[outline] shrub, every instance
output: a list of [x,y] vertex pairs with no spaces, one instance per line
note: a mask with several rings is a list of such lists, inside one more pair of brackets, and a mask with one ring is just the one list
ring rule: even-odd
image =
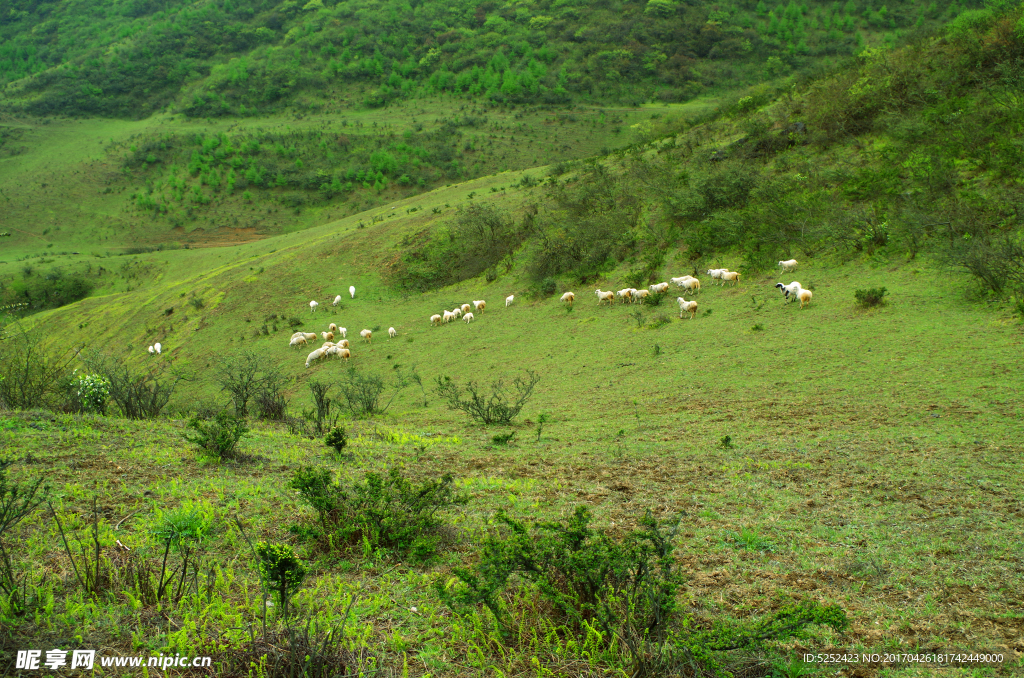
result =
[[345,429],[339,426],[336,426],[330,430],[324,440],[325,444],[334,449],[335,453],[340,455],[347,445],[347,435]]
[[492,437],[492,442],[496,445],[506,445],[511,442],[514,437],[517,434],[513,431],[505,434],[497,434]]
[[182,433],[185,440],[195,445],[201,450],[209,455],[218,459],[238,459],[237,445],[240,439],[248,433],[243,417],[234,417],[226,411],[221,411],[210,421],[194,416],[189,422],[188,427],[194,430],[195,434]]
[[99,375],[89,375],[83,374],[73,378],[72,387],[78,405],[82,411],[105,415],[110,392],[110,382]]
[[259,541],[255,547],[255,552],[258,558],[257,567],[261,578],[267,587],[276,592],[283,617],[287,617],[288,611],[288,602],[305,577],[306,573],[305,567],[301,560],[295,555],[291,546],[284,544],[270,544],[264,541]]
[[286,413],[288,402],[284,395],[278,391],[265,387],[256,394],[254,401],[254,406],[257,417],[262,420],[283,421],[286,419]]
[[14,330],[9,325],[0,339],[0,403],[7,407],[17,409],[43,408],[55,410],[66,400],[72,361],[78,356],[78,350],[65,348],[58,345],[44,343],[38,331],[27,332],[19,326]]
[[327,396],[332,384],[327,384],[311,379],[308,384],[314,403],[314,410],[303,411],[303,417],[314,425],[316,435],[321,436],[326,431],[334,427],[340,414],[332,411],[335,402]]
[[385,413],[395,398],[408,383],[399,373],[395,376],[394,391],[386,402],[382,402],[383,396],[387,387],[383,378],[378,375],[365,375],[360,373],[354,368],[350,368],[339,386],[348,408],[354,417],[371,416]]
[[229,394],[234,405],[236,415],[243,417],[248,416],[248,403],[262,393],[266,393],[271,405],[279,394],[282,378],[279,370],[271,364],[265,356],[249,351],[244,351],[221,364],[216,370],[217,380],[223,390]]
[[163,379],[163,372],[152,366],[147,373],[140,374],[132,371],[123,360],[116,359],[97,353],[93,353],[85,358],[86,364],[92,372],[99,375],[109,383],[110,396],[117,404],[123,416],[130,419],[156,418],[168,403],[176,387],[185,377],[180,373],[171,373],[170,378]]
[[346,647],[344,619],[341,627],[324,631],[315,626],[310,618],[304,626],[290,627],[254,635],[240,645],[222,649],[225,658],[223,675],[236,676],[253,675],[253,667],[259,667],[258,675],[264,678],[333,678],[358,674],[358,667],[367,660],[360,651],[354,652]]
[[468,497],[455,493],[453,476],[447,473],[439,479],[426,480],[420,485],[414,484],[402,476],[397,468],[393,468],[383,475],[371,472],[366,474],[365,482],[357,482],[349,487],[333,481],[328,469],[303,467],[297,471],[290,484],[318,514],[322,540],[330,544],[351,546],[363,544],[364,549],[386,548],[399,553],[409,552],[416,559],[425,560],[437,550],[437,534],[443,523],[436,513],[441,510],[468,503]]
[[491,394],[484,393],[481,386],[473,381],[467,382],[464,391],[448,377],[437,377],[435,381],[435,393],[446,401],[450,409],[462,411],[481,424],[510,424],[519,414],[532,395],[535,386],[541,379],[534,371],[527,371],[525,376],[520,376],[513,379],[511,386],[507,386],[502,378],[492,382]]
[[557,283],[554,278],[548,277],[541,282],[539,288],[542,295],[546,296],[550,296],[556,293],[557,289]]
[[884,298],[888,293],[885,287],[880,288],[860,289],[855,291],[854,295],[857,303],[866,308],[884,305],[885,303]]
[[11,537],[17,524],[36,509],[46,498],[49,488],[42,485],[43,478],[24,484],[10,481],[7,476],[7,469],[14,460],[0,460],[0,595],[0,613],[10,613],[19,617],[28,611],[29,602],[24,583],[16,573],[6,545],[19,543]]

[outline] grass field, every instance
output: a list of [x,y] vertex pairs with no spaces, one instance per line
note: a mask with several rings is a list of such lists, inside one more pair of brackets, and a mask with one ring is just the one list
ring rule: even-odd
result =
[[[488,650],[472,625],[457,623],[428,586],[470,551],[498,508],[522,518],[567,516],[580,503],[592,508],[600,525],[626,531],[649,508],[660,518],[683,514],[678,557],[690,577],[682,597],[698,616],[744,617],[767,613],[795,598],[838,603],[849,613],[853,627],[843,636],[827,633],[786,647],[803,652],[1000,652],[1004,664],[946,666],[941,675],[1012,675],[1024,668],[1024,570],[1020,558],[1024,398],[1016,378],[1023,334],[1007,308],[967,303],[939,270],[878,255],[851,261],[807,260],[793,277],[816,293],[808,309],[783,304],[772,276],[745,279],[738,287],[704,286],[696,320],[681,319],[671,298],[658,307],[598,306],[592,289],[577,289],[577,305],[569,312],[552,297],[538,298],[516,269],[491,283],[473,281],[428,294],[397,294],[378,278],[403,238],[424,229],[435,207],[479,200],[519,179],[510,173],[436,191],[320,227],[234,247],[166,251],[116,259],[139,270],[132,283],[120,276],[108,293],[31,317],[33,325],[62,328],[63,341],[89,343],[141,366],[153,340],[166,347],[160,359],[197,375],[170,408],[184,410],[198,401],[223,402],[211,373],[224,358],[248,348],[271,358],[291,379],[292,412],[309,406],[307,379],[338,380],[348,366],[337,361],[303,368],[306,350],[289,350],[286,317],[299,316],[305,331],[323,331],[331,321],[349,328],[354,367],[365,373],[419,372],[428,388],[425,396],[414,384],[400,393],[385,418],[350,422],[354,461],[334,462],[323,445],[261,423],[242,446],[256,461],[218,466],[199,462],[181,437],[183,419],[138,424],[117,419],[8,412],[3,415],[1,446],[21,458],[15,476],[47,475],[72,530],[84,538],[98,496],[103,538],[148,552],[157,548],[148,530],[168,510],[197,505],[212,518],[210,598],[156,611],[118,595],[103,607],[82,600],[52,522],[40,513],[24,527],[27,565],[48,573],[58,599],[51,615],[21,629],[22,638],[56,645],[68,639],[112,653],[213,650],[240,639],[260,609],[258,581],[232,519],[238,516],[257,538],[295,542],[286,529],[306,513],[285,483],[300,465],[325,464],[351,479],[398,463],[419,479],[451,471],[473,499],[455,518],[454,549],[437,564],[422,569],[375,556],[345,558],[302,550],[312,570],[295,602],[302,616],[335,623],[357,594],[346,633],[352,647],[363,647],[391,670],[416,675],[541,675],[622,675],[608,662],[586,664],[549,641],[521,642],[507,655]],[[445,407],[428,386],[436,376],[486,381],[528,370],[542,374],[535,396],[515,427],[480,428]],[[430,327],[429,315],[481,297],[489,306],[472,324]],[[840,666],[844,675],[936,676],[934,666]],[[878,285],[889,289],[888,305],[865,311],[854,304],[853,291]],[[692,271],[681,253],[666,264],[664,278]],[[530,189],[505,190],[505,204],[531,200]],[[375,329],[372,346],[357,339],[363,327]],[[491,439],[510,430],[517,435],[507,447]],[[597,285],[617,290],[622,270]],[[340,310],[328,306],[336,293],[344,296]],[[539,433],[535,424],[542,413],[551,419]],[[306,306],[311,297],[322,303],[315,315]]]

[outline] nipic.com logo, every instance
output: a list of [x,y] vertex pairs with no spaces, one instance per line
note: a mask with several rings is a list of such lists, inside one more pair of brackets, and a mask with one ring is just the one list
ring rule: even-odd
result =
[[100,667],[145,667],[163,670],[179,667],[184,668],[211,667],[212,658],[207,656],[170,655],[148,656],[96,656],[96,650],[54,650],[21,650],[17,651],[15,668],[21,670],[49,670],[54,671],[66,668],[92,670],[97,659]]

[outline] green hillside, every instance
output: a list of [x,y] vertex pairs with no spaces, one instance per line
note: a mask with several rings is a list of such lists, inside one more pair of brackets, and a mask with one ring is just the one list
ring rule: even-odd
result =
[[[430,95],[359,111],[193,119],[165,112],[144,120],[9,119],[0,167],[5,205],[0,273],[0,462],[0,518],[41,478],[51,501],[0,527],[0,652],[45,647],[98,648],[103,656],[211,656],[217,676],[283,676],[321,660],[343,675],[444,676],[1014,676],[1024,669],[1020,552],[1024,399],[1017,377],[1024,312],[1024,233],[1020,221],[1024,6],[974,8],[900,48],[868,47],[847,64],[811,78],[769,83],[686,103],[615,105],[617,95],[550,108]],[[538,379],[519,416],[486,426],[448,403],[451,384],[487,395],[532,374]],[[676,287],[641,304],[600,304],[594,290],[637,289],[684,274],[699,276],[695,318],[681,316]],[[346,328],[351,357],[304,363],[315,346],[289,347],[292,332],[327,332],[331,322]],[[220,458],[185,439],[221,421],[245,425],[237,456]],[[780,21],[789,9],[750,4],[724,8],[669,5],[674,17],[719,11]],[[482,298],[473,320],[433,326],[430,316]],[[787,303],[774,284],[795,280],[814,294],[808,305]],[[344,5],[295,7],[281,31]],[[865,21],[900,21],[920,13],[870,6]],[[663,11],[648,5],[613,8],[642,22]],[[719,284],[705,272],[722,266],[741,273],[738,284]],[[829,12],[864,17],[852,2]],[[273,590],[291,576],[294,596]],[[385,25],[361,14],[358,26]],[[796,258],[793,274],[776,264]]]

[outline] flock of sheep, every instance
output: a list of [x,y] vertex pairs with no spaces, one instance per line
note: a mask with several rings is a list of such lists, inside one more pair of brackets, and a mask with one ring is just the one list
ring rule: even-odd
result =
[[[622,303],[643,302],[651,293],[666,293],[672,284],[692,294],[698,294],[702,288],[699,278],[686,275],[651,285],[645,290],[626,288],[616,291],[596,290],[599,305],[606,301],[613,305],[617,296]],[[308,368],[313,362],[336,356],[347,361],[352,357],[346,329],[330,322],[327,331],[319,333],[324,345],[309,354],[304,365]],[[475,319],[474,310],[478,313],[485,311],[486,304],[485,300],[475,300],[438,314],[431,315],[429,321],[432,326],[446,324],[460,318],[468,324]],[[775,286],[785,294],[785,301],[800,300],[802,308],[812,300],[812,291],[803,288],[799,282],[795,281],[787,285],[780,282]],[[722,285],[728,282],[738,285],[742,274],[723,268],[707,270],[707,274],[714,280],[719,280]],[[680,320],[686,312],[694,320],[699,303],[681,296],[676,299],[680,309]],[[290,347],[305,345],[317,339],[317,334],[298,331],[290,337]],[[793,271],[799,263],[794,259],[778,262],[784,272]],[[572,307],[576,295],[570,291],[560,296],[560,302]],[[360,333],[361,338],[368,343],[372,343],[372,331],[364,328]],[[389,338],[397,338],[397,331],[393,326],[388,329]],[[319,305],[315,300],[308,303],[312,312],[316,312]],[[514,294],[505,299],[506,308],[514,302]],[[350,297],[355,298],[355,286],[349,287]],[[338,294],[332,305],[337,306],[342,297]],[[341,340],[334,341],[339,335]]]

